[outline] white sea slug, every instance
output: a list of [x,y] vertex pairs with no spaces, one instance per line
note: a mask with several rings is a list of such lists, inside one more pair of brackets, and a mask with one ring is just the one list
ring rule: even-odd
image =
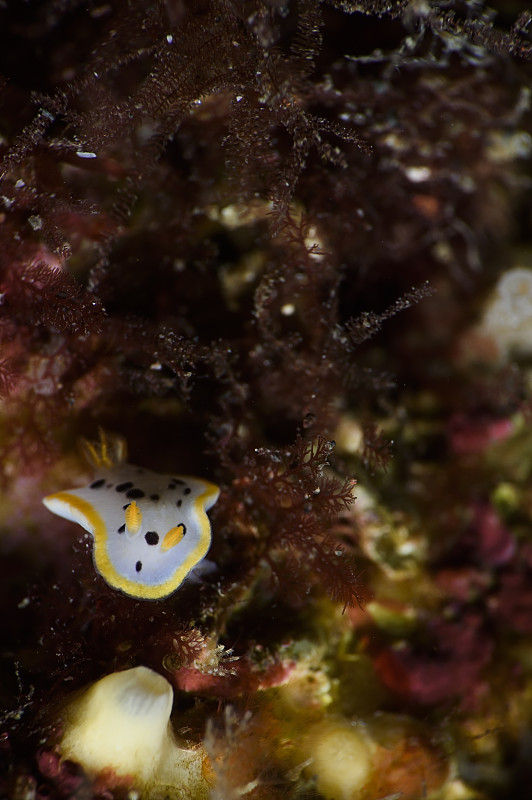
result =
[[211,528],[207,512],[219,497],[219,488],[204,479],[177,474],[165,475],[125,463],[126,447],[124,438],[106,435],[102,430],[98,443],[84,442],[86,454],[95,469],[94,480],[86,487],[57,492],[44,498],[43,503],[53,513],[79,524],[94,537],[93,558],[96,569],[110,586],[136,598],[157,599],[166,597],[177,589],[208,552],[211,541]]

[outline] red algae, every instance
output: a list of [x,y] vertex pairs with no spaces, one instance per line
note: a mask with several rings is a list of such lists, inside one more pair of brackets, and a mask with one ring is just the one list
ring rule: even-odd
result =
[[240,662],[232,668],[230,675],[214,675],[203,672],[197,669],[183,668],[177,671],[173,677],[175,684],[180,690],[190,692],[203,697],[215,697],[230,700],[280,685],[287,682],[296,663],[292,662],[273,664],[269,667],[260,671],[255,670],[252,664],[245,662]]
[[410,648],[400,651],[384,651],[376,657],[376,667],[384,682],[389,688],[411,702],[423,704],[443,704],[452,702],[459,698],[465,706],[474,703],[474,695],[482,685],[481,678],[484,668],[490,663],[493,647],[488,637],[479,630],[481,620],[471,614],[457,623],[440,622],[431,627],[433,653],[437,653],[437,657],[415,651]]

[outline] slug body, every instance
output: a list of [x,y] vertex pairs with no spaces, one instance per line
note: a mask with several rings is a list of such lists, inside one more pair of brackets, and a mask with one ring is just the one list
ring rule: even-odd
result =
[[59,492],[45,497],[42,502],[51,512],[79,524],[94,537],[93,558],[96,569],[109,585],[133,597],[144,599],[160,599],[174,592],[206,555],[211,543],[211,527],[206,512],[218,499],[219,487],[203,479],[175,474],[165,475],[125,463],[125,441],[118,437],[110,437],[102,432],[99,443],[84,442],[85,451],[95,469],[94,480],[86,487]]

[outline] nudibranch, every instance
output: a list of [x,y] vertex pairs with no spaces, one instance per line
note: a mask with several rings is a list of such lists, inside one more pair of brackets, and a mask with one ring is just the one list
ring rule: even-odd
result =
[[126,446],[124,438],[100,432],[100,441],[94,442],[82,441],[85,454],[95,470],[94,480],[86,487],[59,492],[45,497],[42,502],[51,512],[79,524],[94,537],[93,558],[96,569],[110,586],[136,598],[145,599],[161,599],[173,593],[207,554],[211,541],[211,528],[207,512],[219,497],[219,487],[200,478],[178,475],[164,475],[126,463]]

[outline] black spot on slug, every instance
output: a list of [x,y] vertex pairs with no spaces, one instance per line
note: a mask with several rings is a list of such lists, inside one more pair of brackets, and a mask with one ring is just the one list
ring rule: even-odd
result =
[[137,561],[135,566],[136,572],[140,572],[142,569],[142,563],[141,561]]
[[122,524],[118,529],[117,533],[118,532],[120,534],[124,533],[125,529],[125,524]]
[[105,479],[102,478],[97,480],[90,484],[90,488],[93,489],[97,489],[102,487],[105,483]]
[[159,536],[157,532],[153,531],[148,531],[145,535],[145,539],[148,545],[157,545],[159,541]]
[[191,489],[187,487],[187,488],[184,489],[184,494],[187,495],[191,493]]
[[176,505],[179,509],[182,505],[182,500],[180,499],[176,501]]
[[152,494],[151,496],[150,494],[150,499],[154,501],[156,501],[160,499],[160,498],[159,494]]
[[142,498],[146,495],[145,494],[142,490],[136,488],[132,488],[134,489],[131,489],[127,492],[126,496],[131,499],[137,499]]
[[133,487],[133,483],[131,482],[125,482],[116,486],[116,491],[118,492],[122,492],[126,491],[132,487]]

